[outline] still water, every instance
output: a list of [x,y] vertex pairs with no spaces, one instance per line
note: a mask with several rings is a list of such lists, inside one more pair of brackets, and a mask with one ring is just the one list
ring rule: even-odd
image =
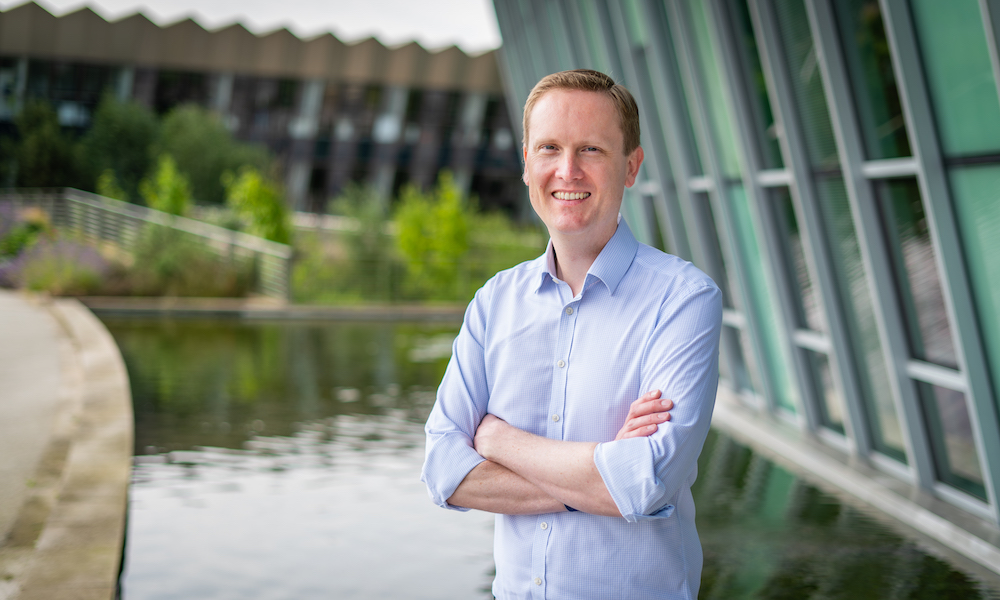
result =
[[[432,505],[419,478],[423,449],[422,424],[434,400],[434,389],[445,368],[457,325],[398,323],[278,323],[105,319],[123,354],[130,375],[136,419],[136,446],[122,587],[125,600],[170,599],[491,598],[493,517],[484,513],[444,511]],[[713,432],[703,453],[695,493],[705,558],[701,599],[885,599],[1000,598],[968,576],[861,513],[844,505],[727,437]]]

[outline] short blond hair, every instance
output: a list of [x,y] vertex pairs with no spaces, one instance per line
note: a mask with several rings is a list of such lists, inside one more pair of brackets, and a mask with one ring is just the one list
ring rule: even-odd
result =
[[638,108],[634,98],[627,88],[614,82],[612,78],[603,73],[588,69],[577,69],[550,74],[539,81],[531,91],[524,106],[523,119],[523,144],[527,145],[531,113],[538,100],[547,93],[554,90],[573,90],[593,92],[605,95],[612,103],[616,110],[623,135],[623,150],[626,157],[640,145],[640,129]]

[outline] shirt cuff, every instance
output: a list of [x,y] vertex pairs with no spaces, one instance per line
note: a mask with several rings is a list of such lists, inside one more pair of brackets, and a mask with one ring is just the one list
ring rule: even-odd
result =
[[603,481],[622,516],[630,522],[671,517],[674,511],[674,504],[661,504],[665,499],[666,487],[656,474],[653,449],[648,438],[643,437],[607,442],[598,444],[594,452],[594,461]]
[[447,502],[471,470],[486,460],[470,446],[468,438],[464,434],[453,432],[452,433],[428,436],[424,465],[420,480],[426,484],[431,500],[440,507],[464,512],[470,509],[452,505]]

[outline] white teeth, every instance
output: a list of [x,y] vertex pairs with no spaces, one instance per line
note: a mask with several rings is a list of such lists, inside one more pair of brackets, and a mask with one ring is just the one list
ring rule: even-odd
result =
[[556,199],[563,200],[579,200],[584,199],[590,196],[590,192],[577,192],[573,193],[567,192],[554,192],[553,194]]

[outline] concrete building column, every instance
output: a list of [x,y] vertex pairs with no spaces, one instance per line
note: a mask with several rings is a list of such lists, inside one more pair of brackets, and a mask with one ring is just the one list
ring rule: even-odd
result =
[[303,83],[297,114],[289,124],[289,135],[293,141],[286,172],[286,202],[296,211],[306,210],[309,179],[313,160],[313,150],[318,127],[326,81],[321,79],[312,79]]

